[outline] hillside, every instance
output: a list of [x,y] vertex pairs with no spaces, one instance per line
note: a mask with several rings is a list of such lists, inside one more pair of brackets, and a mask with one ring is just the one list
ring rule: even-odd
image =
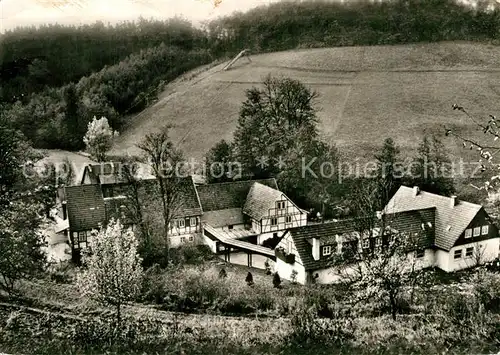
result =
[[[320,94],[317,104],[322,132],[326,139],[339,145],[352,158],[372,156],[374,148],[380,146],[384,138],[391,136],[405,149],[415,148],[424,133],[444,133],[443,124],[468,130],[473,128],[462,115],[451,110],[452,103],[457,103],[482,116],[499,111],[500,69],[498,62],[500,48],[491,45],[462,42],[445,42],[441,43],[388,46],[328,48],[288,51],[251,56],[252,63],[240,59],[231,70],[222,72],[223,64],[195,73],[190,73],[170,84],[157,102],[135,117],[116,142],[113,153],[137,152],[135,145],[145,134],[168,124],[175,125],[171,132],[173,140],[185,151],[188,158],[200,159],[219,139],[230,140],[237,123],[239,109],[245,97],[245,90],[259,84],[266,75],[288,76],[302,81]],[[459,144],[450,140],[446,142],[454,156],[463,155]]]

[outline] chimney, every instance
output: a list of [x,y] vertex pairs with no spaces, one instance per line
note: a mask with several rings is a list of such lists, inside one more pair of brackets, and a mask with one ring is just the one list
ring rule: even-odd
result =
[[456,206],[458,202],[457,196],[454,195],[450,197],[450,207],[452,208]]
[[318,238],[313,238],[312,241],[313,242],[312,247],[312,251],[313,259],[315,260],[319,260],[320,258],[320,239]]
[[413,197],[415,197],[419,194],[419,190],[420,191],[418,186],[414,186],[413,189]]

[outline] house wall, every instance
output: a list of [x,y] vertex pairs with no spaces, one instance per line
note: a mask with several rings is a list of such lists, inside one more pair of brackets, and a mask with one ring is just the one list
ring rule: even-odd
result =
[[416,256],[412,253],[407,257],[412,258],[413,258],[415,262],[415,268],[418,269],[422,269],[431,267],[435,266],[436,262],[436,254],[434,250],[429,248],[430,249],[425,249],[423,258],[416,258]]
[[[458,246],[452,248],[448,254],[448,269],[444,271],[456,271],[476,266],[492,260],[499,256],[500,239],[498,238],[491,239],[465,244]],[[460,259],[455,259],[454,256],[456,250],[462,250],[462,255]],[[466,252],[467,248],[474,248],[474,250],[471,257],[466,257]]]
[[281,278],[288,280],[290,280],[293,269],[298,272],[297,278],[297,282],[301,284],[306,284],[307,280],[307,273],[303,265],[300,257],[294,242],[290,234],[286,233],[283,238],[277,246],[277,248],[282,247],[287,254],[295,254],[295,262],[291,264],[285,262],[279,258],[277,258],[274,267],[274,272],[278,272]]
[[[201,233],[201,216],[192,216],[179,219],[174,219],[171,224],[170,233],[171,237],[178,236],[187,236]],[[178,225],[177,220],[184,220],[184,227]],[[193,227],[192,222],[197,222]]]
[[[262,219],[262,230],[259,232],[262,234],[269,233],[276,232],[282,230],[306,225],[307,221],[307,217],[306,213],[302,212],[291,200],[287,199],[285,195],[282,195],[282,200],[276,202],[276,207],[269,210],[268,215]],[[284,202],[285,205],[283,209],[278,209],[278,202]],[[273,219],[277,220],[276,226],[271,223]],[[287,216],[291,219],[288,223]]]
[[201,239],[203,244],[207,245],[213,253],[217,253],[217,242],[211,239],[204,234],[203,233]]
[[178,247],[182,245],[191,244],[200,244],[204,242],[202,238],[200,233],[193,233],[189,234],[181,235],[170,236],[170,247],[174,248]]
[[297,277],[296,281],[301,284],[306,284],[307,276],[304,266],[297,262],[297,254],[296,256],[296,260],[294,264],[289,264],[278,258],[275,263],[274,272],[277,272],[279,274],[280,278],[285,279],[290,281],[293,270],[297,271]]
[[450,262],[449,254],[448,252],[440,249],[439,249],[435,251],[435,266],[447,272],[451,271],[450,269],[450,265],[449,260]]

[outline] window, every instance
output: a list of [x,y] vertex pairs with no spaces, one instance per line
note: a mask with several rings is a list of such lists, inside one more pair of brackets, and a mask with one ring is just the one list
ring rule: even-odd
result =
[[362,240],[362,248],[364,249],[368,249],[370,246],[370,240],[367,238],[366,238]]
[[468,228],[470,229],[466,229],[465,232],[465,238],[471,238],[472,236],[472,229]]
[[323,250],[323,255],[326,256],[330,255],[331,253],[331,246],[324,246],[322,250]]
[[474,249],[474,247],[468,247],[466,250],[465,257],[468,258],[472,258]]
[[423,249],[419,250],[418,249],[415,253],[416,258],[420,259],[423,258],[424,258],[425,254],[425,250]]
[[181,237],[180,239],[181,243],[185,243],[186,239],[185,237]]
[[191,226],[190,221],[189,217],[188,219],[187,217],[185,220],[185,225],[186,227],[190,227]]
[[78,242],[86,242],[87,240],[86,232],[78,232]]
[[272,226],[276,226],[278,223],[277,222],[277,218],[271,218],[271,224]]
[[483,226],[482,225],[481,231],[481,235],[487,235],[489,231],[489,226],[487,225]]
[[277,209],[281,210],[285,208],[285,201],[281,201],[277,202]]
[[292,223],[292,216],[286,216],[286,223],[288,224]]
[[195,217],[191,217],[190,220],[190,225],[192,226],[196,226],[197,224],[197,218]]
[[481,227],[475,227],[473,231],[473,236],[475,237],[479,236],[481,231]]
[[189,237],[189,241],[192,242],[194,241],[194,236],[190,235]]
[[375,240],[375,244],[378,248],[379,247],[382,245],[382,238],[376,238]]
[[184,219],[180,219],[178,220],[177,221],[177,228],[184,228],[185,226],[185,221]]
[[463,258],[462,257],[462,249],[458,249],[460,250],[455,250],[454,253],[454,258],[455,260]]

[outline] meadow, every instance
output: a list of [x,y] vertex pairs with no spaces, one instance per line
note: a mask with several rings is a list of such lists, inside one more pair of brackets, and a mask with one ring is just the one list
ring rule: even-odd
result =
[[[488,114],[498,112],[500,108],[498,80],[500,76],[497,59],[500,54],[500,48],[492,45],[467,42],[444,42],[406,45],[308,49],[252,55],[250,62],[243,58],[227,71],[222,71],[224,64],[198,71],[197,75],[188,74],[168,85],[158,101],[138,115],[127,120],[128,124],[114,145],[113,154],[137,153],[136,142],[147,133],[167,124],[174,125],[171,134],[173,140],[189,158],[199,159],[221,139],[231,140],[236,126],[241,104],[245,99],[245,90],[259,85],[266,75],[293,77],[319,93],[316,105],[320,122],[320,130],[324,139],[339,146],[350,162],[366,162],[382,144],[385,138],[392,137],[406,156],[414,155],[423,135],[430,134],[444,135],[446,126],[476,137],[474,124],[451,108],[454,103],[464,106],[477,116],[486,119]],[[453,160],[462,158],[469,162],[477,162],[476,156],[463,150],[460,142],[449,139],[444,141]]]

